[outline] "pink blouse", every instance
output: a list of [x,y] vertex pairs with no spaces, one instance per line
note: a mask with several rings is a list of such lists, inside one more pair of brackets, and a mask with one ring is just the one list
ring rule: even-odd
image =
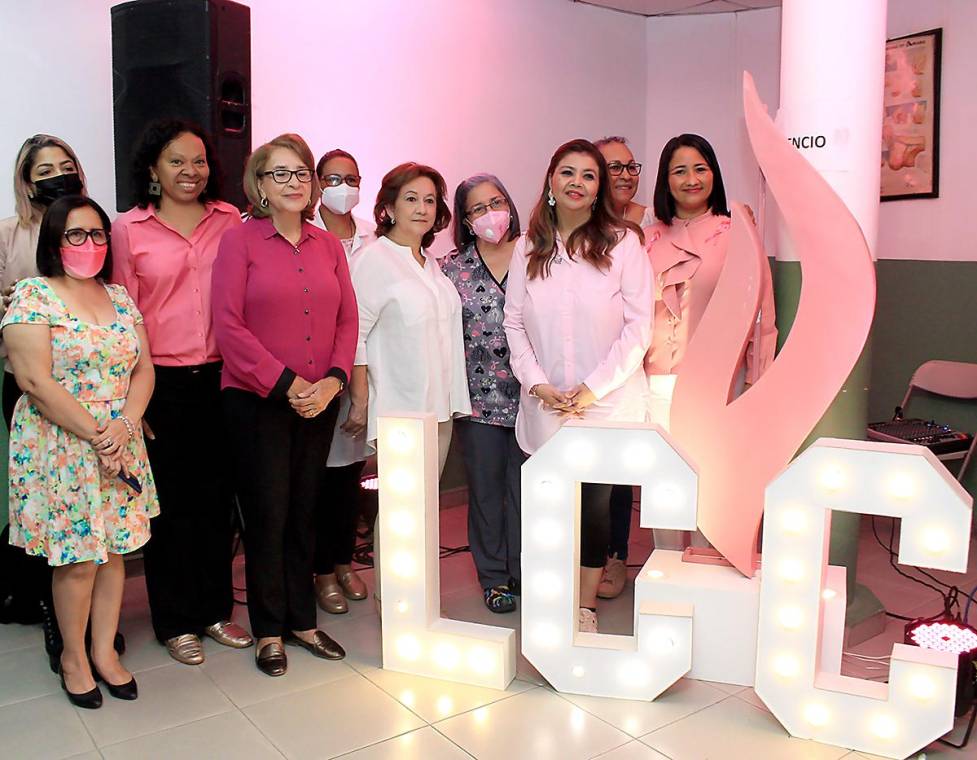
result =
[[112,225],[112,282],[124,285],[144,316],[153,363],[165,366],[193,366],[221,360],[211,321],[211,273],[223,232],[242,224],[238,210],[230,204],[218,201],[207,204],[205,214],[188,239],[161,220],[152,204],[144,209],[137,207],[120,215]]
[[[690,220],[673,219],[671,226],[659,221],[645,230],[646,247],[655,273],[655,327],[650,348],[644,361],[645,375],[662,375],[677,374],[689,343],[713,294],[725,261],[731,219],[708,213]],[[768,267],[764,267],[759,319],[749,340],[746,351],[746,381],[753,384],[773,360],[777,336],[771,274]]]
[[522,386],[516,422],[516,438],[523,451],[532,454],[556,432],[565,420],[560,414],[544,406],[540,400],[527,394],[535,384],[551,384],[564,391],[584,382],[598,399],[585,410],[584,418],[637,422],[645,420],[647,387],[640,365],[651,341],[653,311],[652,268],[637,236],[629,230],[611,252],[613,264],[603,272],[586,261],[568,256],[563,241],[557,240],[558,250],[548,276],[529,280],[526,272],[528,239],[524,235],[516,244],[510,266],[506,294],[504,326],[510,350],[512,369]]
[[296,375],[312,383],[331,375],[346,383],[351,370],[358,333],[358,311],[344,248],[336,237],[305,222],[300,240],[294,245],[277,233],[270,219],[254,218],[224,234],[213,270],[213,317],[215,334],[223,358],[222,387],[242,389],[264,397],[283,397]]

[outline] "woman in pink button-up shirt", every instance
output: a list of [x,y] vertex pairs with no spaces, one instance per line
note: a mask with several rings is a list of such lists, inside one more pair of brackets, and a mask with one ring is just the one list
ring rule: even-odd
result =
[[[119,216],[113,225],[113,282],[124,285],[144,316],[157,383],[146,414],[147,448],[159,492],[161,514],[152,521],[152,537],[143,550],[148,598],[154,632],[174,659],[188,665],[200,664],[204,658],[200,637],[205,634],[230,647],[250,646],[252,639],[243,628],[232,622],[231,531],[234,498],[230,469],[229,442],[220,411],[220,355],[211,321],[211,272],[223,233],[241,225],[238,209],[220,200],[219,173],[210,139],[201,128],[181,120],[165,119],[148,124],[134,150],[132,183],[137,195],[137,206]],[[207,476],[190,477],[207,461]]]
[[[531,454],[549,439],[568,418],[638,422],[645,418],[647,388],[640,366],[651,339],[653,296],[651,266],[642,246],[639,227],[616,216],[611,209],[608,172],[602,154],[587,140],[574,140],[560,147],[552,157],[541,197],[533,211],[528,233],[517,243],[510,266],[504,324],[511,353],[511,366],[522,387],[515,434],[522,449]],[[584,484],[581,497],[580,631],[597,631],[596,594],[606,556],[609,534],[609,485]]]

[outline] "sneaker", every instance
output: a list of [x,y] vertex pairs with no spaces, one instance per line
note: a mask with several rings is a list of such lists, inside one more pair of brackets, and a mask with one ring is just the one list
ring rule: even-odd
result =
[[615,598],[621,594],[627,582],[627,568],[625,562],[615,555],[608,558],[604,568],[602,577],[598,586],[597,595],[599,598],[610,599]]
[[484,590],[484,601],[487,608],[494,613],[502,614],[511,612],[516,609],[516,605],[515,600],[508,586],[503,584]]
[[596,612],[582,606],[579,610],[578,627],[578,632],[583,633],[598,633],[598,622]]

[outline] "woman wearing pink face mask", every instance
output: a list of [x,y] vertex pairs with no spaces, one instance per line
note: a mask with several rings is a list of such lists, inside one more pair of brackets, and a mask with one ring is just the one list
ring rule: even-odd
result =
[[[101,676],[113,697],[130,700],[137,697],[136,681],[122,665],[113,646],[119,616],[125,575],[121,555],[139,548],[148,540],[150,520],[159,510],[140,423],[155,383],[142,317],[123,287],[103,282],[110,272],[109,221],[103,209],[87,198],[69,195],[52,203],[41,222],[36,265],[41,276],[20,281],[2,322],[3,336],[19,387],[24,391],[15,408],[10,439],[10,542],[46,559],[53,568],[53,593],[58,624],[65,644],[60,666],[63,687],[72,703],[83,708],[98,708],[103,698],[94,678]],[[91,650],[86,652],[85,628],[91,618]]]
[[472,409],[472,418],[456,423],[462,441],[469,489],[468,525],[469,542],[488,610],[498,613],[513,612],[520,581],[520,468],[525,458],[515,439],[515,420],[519,402],[520,387],[509,365],[509,350],[502,322],[509,265],[520,231],[518,215],[510,196],[500,180],[491,174],[478,174],[461,182],[455,192],[453,237],[457,249],[442,262],[442,270],[458,291],[461,300],[467,372]]

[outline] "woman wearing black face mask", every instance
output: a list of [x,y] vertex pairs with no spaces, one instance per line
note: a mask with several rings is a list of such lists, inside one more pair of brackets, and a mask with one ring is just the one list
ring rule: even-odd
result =
[[[84,174],[75,153],[69,145],[59,138],[44,134],[36,134],[25,141],[18,153],[15,165],[14,186],[16,215],[0,221],[0,290],[4,295],[4,311],[15,282],[37,275],[36,252],[40,222],[45,211],[54,200],[66,195],[87,195]],[[9,364],[5,362],[3,382],[2,404],[3,416],[9,431],[13,410],[20,393]],[[0,354],[6,361],[6,350],[0,340]]]

